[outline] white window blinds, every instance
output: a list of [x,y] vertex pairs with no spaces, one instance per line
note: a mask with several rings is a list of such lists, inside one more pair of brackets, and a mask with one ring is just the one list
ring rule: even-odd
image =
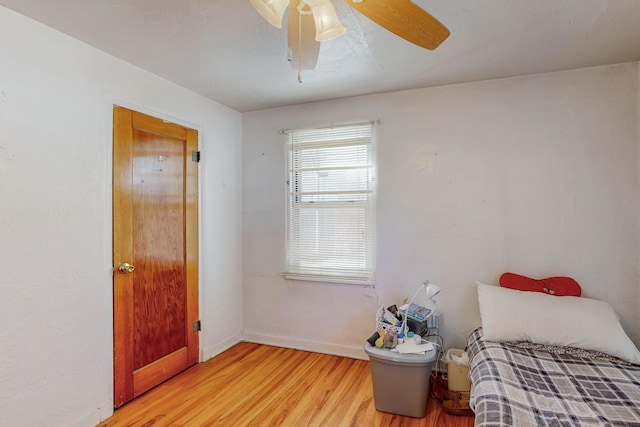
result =
[[286,271],[285,276],[313,280],[364,283],[374,282],[374,235],[375,231],[374,214],[374,149],[372,139],[372,123],[320,129],[289,131],[288,136],[288,182]]

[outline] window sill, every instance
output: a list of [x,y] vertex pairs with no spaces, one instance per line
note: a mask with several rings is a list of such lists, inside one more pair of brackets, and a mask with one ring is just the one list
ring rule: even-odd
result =
[[339,277],[323,276],[313,276],[300,274],[290,273],[282,273],[285,279],[290,280],[304,281],[313,282],[320,282],[332,284],[345,284],[358,286],[371,287],[375,287],[376,282],[374,280],[354,279],[343,278]]

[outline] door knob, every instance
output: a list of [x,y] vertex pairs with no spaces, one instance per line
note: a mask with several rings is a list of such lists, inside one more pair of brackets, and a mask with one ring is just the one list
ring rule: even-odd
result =
[[135,269],[136,268],[132,265],[128,263],[122,263],[118,268],[119,271],[124,274],[132,273]]

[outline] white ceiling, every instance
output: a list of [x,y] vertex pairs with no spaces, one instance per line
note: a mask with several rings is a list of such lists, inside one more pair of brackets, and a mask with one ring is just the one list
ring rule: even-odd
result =
[[304,72],[304,83],[298,83],[296,73],[288,64],[286,30],[272,27],[258,15],[248,0],[0,0],[0,4],[48,25],[113,55],[192,90],[241,112],[342,97],[492,79],[640,60],[640,0],[415,0],[416,4],[425,9],[450,29],[452,35],[434,52],[413,45],[386,31],[352,9],[343,0],[333,0],[339,17],[347,29],[346,36],[322,44],[317,69]]

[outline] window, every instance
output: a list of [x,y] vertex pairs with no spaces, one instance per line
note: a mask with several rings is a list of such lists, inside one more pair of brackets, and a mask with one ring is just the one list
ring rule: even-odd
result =
[[371,284],[374,279],[375,238],[374,207],[374,187],[375,181],[374,152],[371,122],[363,125],[353,125],[330,128],[288,131],[287,229],[286,268],[285,277],[290,278],[346,283]]

